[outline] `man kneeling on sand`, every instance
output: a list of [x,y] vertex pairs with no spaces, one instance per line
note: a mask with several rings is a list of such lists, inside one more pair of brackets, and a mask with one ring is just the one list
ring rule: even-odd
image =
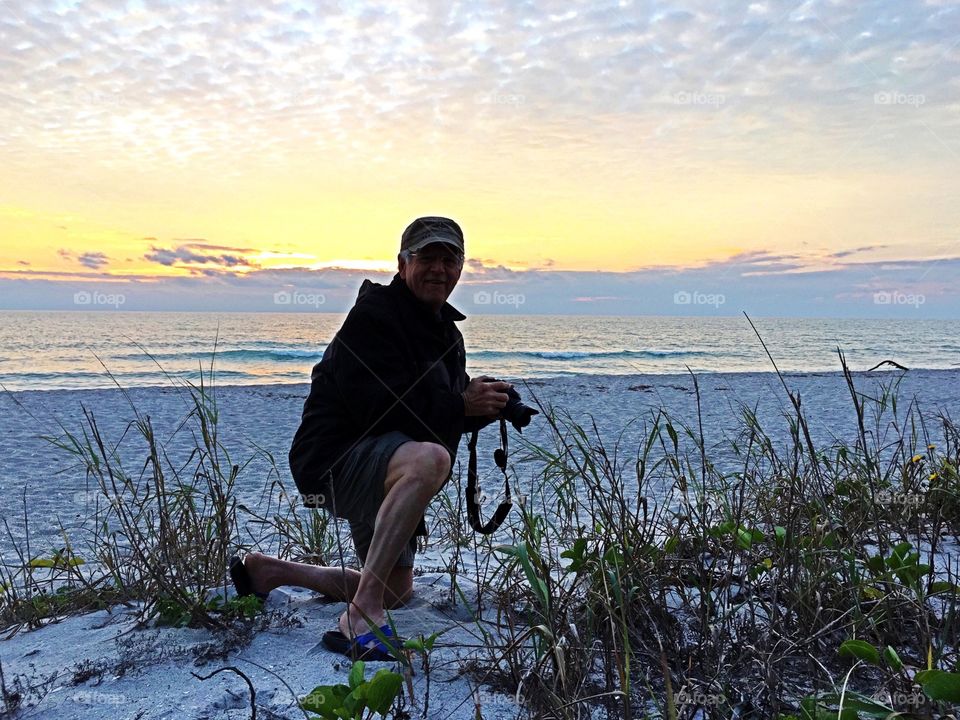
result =
[[387,287],[364,280],[355,304],[312,373],[311,388],[289,456],[293,477],[307,505],[321,505],[334,515],[348,520],[362,570],[301,564],[254,553],[231,561],[231,575],[239,593],[265,596],[271,589],[285,585],[302,586],[348,603],[337,630],[324,634],[324,645],[356,659],[389,660],[393,656],[372,628],[394,642],[389,624],[385,624],[385,609],[402,605],[411,597],[416,536],[426,534],[423,516],[427,505],[449,479],[461,436],[493,421],[507,402],[509,384],[484,377],[472,379],[466,374],[463,338],[455,323],[466,318],[446,302],[459,280],[464,262],[464,236],[457,222],[443,217],[422,217],[411,223],[402,234],[397,273]]

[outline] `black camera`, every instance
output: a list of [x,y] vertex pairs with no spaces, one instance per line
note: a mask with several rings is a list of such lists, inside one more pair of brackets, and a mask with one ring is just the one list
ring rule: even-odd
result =
[[[508,395],[508,400],[505,406],[501,409],[500,414],[502,418],[511,423],[516,430],[522,433],[522,428],[527,427],[530,423],[531,419],[534,415],[539,414],[539,411],[524,404],[518,392],[511,387],[504,392]],[[486,382],[499,382],[495,379],[491,379]]]

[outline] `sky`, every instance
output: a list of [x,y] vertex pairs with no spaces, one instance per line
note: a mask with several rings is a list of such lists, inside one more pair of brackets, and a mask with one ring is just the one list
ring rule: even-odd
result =
[[364,277],[389,282],[402,230],[414,216],[440,214],[456,218],[465,230],[468,261],[452,302],[468,313],[657,314],[960,318],[960,4],[942,1],[684,2],[317,3],[293,2],[0,2],[0,309],[345,311]]

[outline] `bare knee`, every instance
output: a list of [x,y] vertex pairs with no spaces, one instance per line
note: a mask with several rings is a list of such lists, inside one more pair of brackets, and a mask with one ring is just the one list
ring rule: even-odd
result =
[[410,442],[401,445],[390,459],[385,486],[388,491],[398,481],[403,478],[423,484],[424,488],[432,494],[437,492],[450,474],[451,465],[448,451],[440,444],[428,442]]
[[421,444],[418,455],[418,468],[422,474],[438,481],[441,486],[450,474],[451,466],[449,453],[442,445],[427,442]]

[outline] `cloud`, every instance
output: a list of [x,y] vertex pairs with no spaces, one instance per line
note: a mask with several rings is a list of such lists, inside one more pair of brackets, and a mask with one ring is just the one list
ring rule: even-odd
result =
[[[203,179],[297,167],[345,169],[350,187],[369,188],[351,174],[358,168],[392,189],[405,177],[450,179],[450,192],[469,189],[482,199],[509,175],[544,177],[543,186],[531,183],[522,213],[558,189],[588,204],[591,178],[614,178],[624,198],[604,197],[615,217],[667,168],[693,185],[704,177],[726,177],[730,168],[757,171],[776,189],[781,179],[816,174],[868,192],[863,173],[881,166],[910,189],[929,164],[953,162],[960,130],[960,8],[955,3],[768,0],[749,4],[726,0],[559,2],[444,5],[346,3],[319,10],[288,0],[260,5],[84,2],[37,0],[0,17],[0,74],[17,78],[0,96],[4,177],[59,177],[86,167],[113,168],[111,192],[138,207],[144,167],[157,185],[193,182],[200,208]],[[560,313],[582,298],[621,297],[628,311],[658,307],[649,294],[674,286],[716,288],[738,283],[769,307],[789,311],[787,289],[806,312],[822,312],[810,297],[832,298],[843,292],[895,280],[895,272],[923,274],[924,263],[871,263],[870,253],[888,246],[872,232],[850,236],[877,239],[876,244],[801,257],[790,251],[747,252],[697,268],[641,267],[635,273],[547,274],[553,260],[528,269],[490,259],[468,260],[463,288],[534,289],[525,308]],[[169,236],[147,238],[145,260],[192,274],[183,281],[208,283],[226,298],[269,282],[315,283],[319,277],[353,281],[355,274],[314,275],[302,269],[270,276],[250,258],[253,249]],[[946,199],[919,188],[915,197],[938,227],[952,226]],[[183,290],[178,302],[203,306],[198,285],[163,279],[155,287]],[[60,253],[92,271],[106,267],[106,255]],[[356,289],[338,285],[329,296],[347,302]]]
[[839,259],[862,253],[875,251],[887,247],[887,245],[871,245],[834,252],[829,254],[828,257],[832,258]]
[[472,258],[465,261],[465,272],[473,281],[490,281],[503,280],[517,277],[521,273],[539,270],[548,270],[555,265],[554,261],[548,260],[538,265],[531,265],[517,261],[511,261],[516,267],[508,267],[497,261],[490,259]]
[[[782,152],[802,161],[812,142],[829,159],[833,140],[864,141],[853,153],[869,152],[884,132],[910,130],[927,139],[955,137],[960,8],[915,0],[881,3],[779,0],[749,4],[734,0],[630,1],[499,3],[462,6],[354,3],[313,12],[290,0],[257,7],[216,4],[143,3],[133,9],[96,2],[63,5],[55,0],[39,0],[0,20],[0,63],[21,80],[0,99],[0,120],[12,149],[27,150],[39,143],[50,154],[92,146],[101,155],[170,169],[201,162],[227,167],[245,154],[280,163],[308,151],[318,157],[345,150],[355,162],[389,158],[389,141],[458,145],[466,132],[477,142],[496,139],[507,155],[519,147],[548,147],[558,151],[596,147],[593,163],[617,169],[626,145],[690,165],[760,161]],[[876,104],[874,94],[884,92],[925,97],[922,108]]]
[[80,264],[91,269],[98,269],[107,265],[109,261],[107,256],[101,252],[89,252],[79,255],[77,259]]
[[[207,244],[200,241],[193,240],[172,248],[164,248],[151,245],[151,250],[142,257],[147,260],[169,267],[213,264],[225,268],[235,268],[240,267],[251,268],[259,266],[236,253],[252,252],[252,249]],[[214,275],[217,271],[209,269],[203,269],[203,274],[210,276]],[[205,252],[209,250],[216,251],[225,250],[230,252],[220,254]]]
[[221,245],[211,244],[200,238],[176,238],[175,241],[181,243],[181,247],[190,248],[196,248],[206,250],[223,250],[238,253],[254,253],[259,251],[256,248],[227,246]]
[[57,254],[67,260],[75,261],[81,265],[90,269],[97,270],[105,266],[109,263],[109,259],[107,255],[101,252],[92,252],[76,253],[68,249],[61,248],[57,250]]
[[[465,273],[450,301],[466,314],[579,314],[634,315],[737,315],[746,310],[752,317],[773,316],[827,317],[931,317],[956,318],[960,313],[960,289],[946,279],[960,274],[960,255],[932,261],[882,261],[839,263],[818,269],[807,267],[804,272],[758,273],[758,263],[775,256],[747,252],[740,257],[693,268],[658,267],[623,273],[532,270],[503,272],[493,267],[490,273]],[[297,308],[276,305],[275,294],[298,292],[324,295],[324,312],[344,313],[352,306],[364,277],[386,285],[393,274],[343,269],[250,269],[239,274],[221,266],[209,267],[202,265],[189,266],[190,275],[161,278],[143,275],[116,276],[106,273],[47,273],[27,269],[0,273],[0,300],[7,309],[71,309],[73,294],[83,289],[125,293],[127,310],[291,311]],[[897,298],[923,295],[923,305],[896,304]],[[722,298],[724,303],[695,303],[696,298]],[[878,304],[876,296],[888,298],[892,301]],[[677,298],[690,297],[690,303],[678,303]]]

